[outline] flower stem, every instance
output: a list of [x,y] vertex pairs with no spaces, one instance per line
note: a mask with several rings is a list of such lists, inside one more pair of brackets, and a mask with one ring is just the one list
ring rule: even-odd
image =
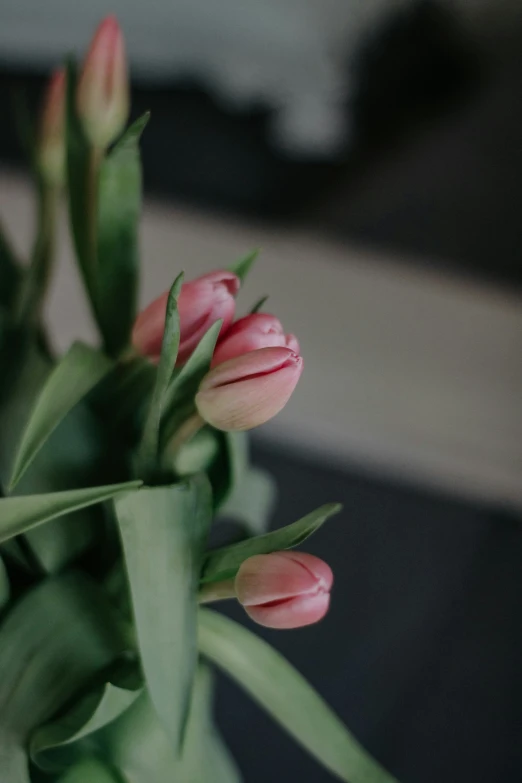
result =
[[234,598],[236,597],[233,578],[220,582],[204,584],[201,588],[199,594],[199,603],[203,604]]

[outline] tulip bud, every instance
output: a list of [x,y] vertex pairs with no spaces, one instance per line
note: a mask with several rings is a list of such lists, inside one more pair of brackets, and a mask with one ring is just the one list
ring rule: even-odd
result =
[[217,429],[228,431],[237,430],[247,430],[263,424],[280,412],[287,402],[296,386],[303,368],[303,359],[286,347],[269,347],[247,353],[218,365],[204,377],[196,397],[196,406],[201,417]]
[[97,148],[105,149],[123,130],[129,114],[129,80],[123,35],[115,16],[109,16],[100,23],[93,38],[82,69],[77,88],[77,110],[88,139]]
[[[184,363],[211,325],[221,319],[223,323],[220,334],[224,333],[233,320],[235,308],[234,296],[239,289],[240,281],[236,275],[227,271],[217,271],[183,284],[178,300],[178,307],[180,322],[180,344],[178,353],[177,364]],[[168,292],[165,292],[140,313],[133,328],[132,342],[136,350],[154,360],[158,359],[160,355],[165,321]]]
[[65,114],[65,100],[66,78],[65,70],[61,68],[55,71],[49,81],[45,95],[41,116],[38,149],[38,163],[41,175],[48,184],[57,186],[63,183],[65,176],[65,140],[64,136]]
[[256,555],[249,558],[242,563],[235,580],[236,596],[250,617],[256,622],[267,627],[279,629],[290,629],[312,624],[322,619],[328,610],[333,577],[330,567],[322,560],[309,554],[298,552],[283,551],[265,555]]
[[257,349],[269,347],[286,347],[298,354],[300,345],[294,335],[285,335],[281,322],[274,316],[262,313],[255,313],[242,318],[233,324],[219,343],[215,351],[212,363],[213,367],[228,360]]

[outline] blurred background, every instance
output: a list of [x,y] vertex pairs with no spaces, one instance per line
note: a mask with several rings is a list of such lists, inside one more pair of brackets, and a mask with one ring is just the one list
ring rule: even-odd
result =
[[[33,204],[10,108],[13,92],[24,90],[35,108],[46,76],[67,49],[82,53],[100,17],[115,11],[126,34],[134,84],[133,114],[153,111],[142,143],[146,202],[142,231],[144,304],[166,287],[182,267],[189,276],[224,265],[256,245],[264,250],[240,301],[244,311],[263,294],[289,331],[299,334],[307,371],[288,409],[254,438],[254,457],[274,472],[281,492],[273,525],[288,523],[327,500],[343,501],[345,511],[311,541],[309,549],[332,564],[337,579],[331,613],[317,629],[265,633],[326,696],[363,744],[404,783],[522,781],[521,577],[522,545],[522,7],[520,0],[296,0],[166,0],[66,3],[62,0],[2,0],[0,11],[0,215],[20,249],[28,246]],[[218,718],[248,783],[270,779],[325,783],[331,779],[228,682],[219,681]],[[64,223],[57,280],[49,304],[50,327],[58,347],[93,332],[71,260]]]

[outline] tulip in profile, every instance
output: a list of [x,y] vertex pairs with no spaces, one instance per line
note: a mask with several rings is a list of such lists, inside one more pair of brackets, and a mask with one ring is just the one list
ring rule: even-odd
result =
[[242,563],[235,580],[235,590],[237,598],[253,621],[264,626],[277,629],[290,629],[312,624],[322,619],[328,610],[333,577],[331,569],[324,561],[307,553],[286,551],[282,551],[266,555],[256,555],[249,558]]
[[[228,329],[233,319],[235,310],[235,295],[239,289],[240,283],[239,278],[231,272],[222,270],[213,272],[183,284],[178,300],[178,308],[180,320],[180,343],[177,364],[184,363],[211,325],[221,318],[222,322],[221,335]],[[169,293],[165,292],[140,313],[133,328],[132,339],[133,345],[138,352],[154,360],[158,359],[160,354],[165,323],[166,308]]]
[[47,87],[42,108],[38,145],[38,163],[40,172],[45,182],[51,185],[59,185],[63,183],[65,174],[65,104],[66,76],[64,68],[59,68],[53,73]]
[[296,386],[303,368],[303,359],[287,347],[269,347],[249,352],[218,365],[205,376],[196,395],[196,406],[201,417],[217,429],[228,431],[250,429],[265,423],[279,413],[288,401]]
[[238,320],[232,325],[218,345],[214,353],[212,364],[214,366],[245,353],[262,348],[271,347],[286,347],[299,354],[299,343],[294,335],[285,333],[281,323],[275,316],[263,313],[254,313]]
[[130,109],[128,70],[123,35],[115,16],[109,16],[100,23],[93,38],[83,66],[77,88],[77,110],[88,139],[95,148],[104,149],[123,131]]

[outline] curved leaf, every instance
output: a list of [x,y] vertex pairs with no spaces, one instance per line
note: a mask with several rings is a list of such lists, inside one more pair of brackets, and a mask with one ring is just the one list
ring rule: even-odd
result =
[[180,323],[177,302],[183,281],[184,274],[182,272],[175,280],[170,290],[167,302],[165,323],[160,360],[148,413],[145,423],[138,457],[139,469],[145,478],[153,478],[157,468],[159,446],[160,424],[166,401],[167,390],[173,373],[180,342]]
[[197,601],[198,579],[212,511],[210,486],[205,476],[199,475],[184,483],[166,487],[148,488],[116,499],[114,504],[119,525],[131,594],[142,667],[152,702],[171,740],[177,744],[181,740],[189,702],[197,656]]
[[242,283],[244,282],[249,272],[257,258],[260,252],[260,248],[255,248],[244,256],[236,260],[229,268],[229,270],[238,276]]
[[12,783],[28,783],[27,761],[24,748],[31,733],[37,727],[48,720],[125,650],[127,642],[118,620],[106,602],[105,597],[95,584],[77,572],[46,580],[23,597],[7,615],[0,628],[0,774],[0,780]]
[[175,373],[170,382],[165,397],[164,411],[162,418],[162,447],[166,443],[183,421],[187,419],[195,409],[193,399],[203,378],[209,371],[212,358],[221,327],[222,321],[218,320],[205,333],[185,364]]
[[0,542],[25,532],[47,521],[65,514],[108,500],[116,495],[141,487],[142,481],[133,481],[119,484],[37,495],[18,496],[0,499]]
[[181,756],[177,755],[169,736],[157,716],[148,695],[145,691],[130,709],[102,732],[100,745],[114,766],[121,770],[127,783],[165,783],[170,780],[176,783],[240,783],[240,776],[236,765],[213,724],[211,712],[212,700],[212,678],[209,668],[200,664],[197,669],[185,736]]
[[119,776],[98,759],[94,757],[83,759],[59,778],[58,783],[121,783]]
[[40,727],[31,738],[30,749],[31,758],[37,766],[47,771],[58,771],[67,767],[76,758],[75,743],[99,730],[114,721],[133,704],[140,694],[140,690],[128,690],[109,683],[89,694],[69,712],[55,722]]
[[276,530],[261,536],[255,537],[209,552],[204,561],[201,582],[213,582],[233,578],[243,561],[249,557],[259,554],[265,554],[295,547],[301,543],[318,530],[327,519],[341,510],[342,506],[337,503],[331,503],[322,506],[291,525]]
[[99,352],[81,343],[75,343],[49,375],[39,395],[27,421],[15,458],[10,481],[10,491],[16,485],[48,438],[60,423],[77,404],[112,369],[113,363]]
[[136,314],[136,299],[138,276],[138,226],[140,214],[142,181],[139,140],[149,118],[148,112],[134,122],[101,163],[99,175],[97,227],[97,309],[100,328],[107,351],[112,356],[117,356],[128,344],[132,327]]
[[346,783],[397,783],[396,779],[372,758],[315,690],[282,656],[263,640],[231,620],[212,611],[201,609],[199,620],[199,642],[201,652],[236,681],[317,760]]

